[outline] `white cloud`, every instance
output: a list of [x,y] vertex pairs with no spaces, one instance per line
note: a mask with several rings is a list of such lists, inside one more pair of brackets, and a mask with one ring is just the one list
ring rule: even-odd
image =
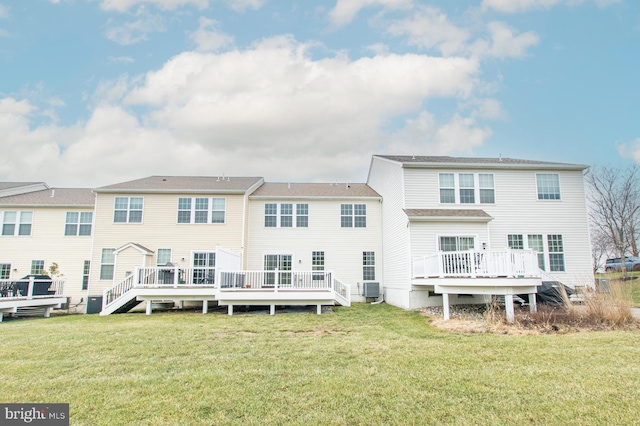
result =
[[473,117],[462,117],[456,113],[446,124],[438,123],[434,116],[426,111],[421,111],[416,118],[407,120],[405,127],[394,135],[388,144],[389,152],[409,154],[427,152],[431,155],[454,155],[462,153],[468,154],[475,148],[482,146],[486,140],[492,135],[492,131],[487,127],[479,127]]
[[104,35],[110,40],[122,45],[131,45],[148,39],[148,34],[154,32],[161,32],[165,30],[163,18],[159,15],[148,13],[142,6],[136,13],[137,19],[120,25],[115,23],[111,18],[107,23],[107,28]]
[[102,9],[107,10],[114,10],[120,12],[124,12],[140,4],[146,4],[153,5],[161,9],[168,10],[175,10],[176,8],[188,5],[192,5],[200,9],[206,9],[209,5],[209,0],[102,0],[101,5]]
[[[482,9],[493,9],[500,12],[507,13],[513,13],[522,12],[533,9],[548,9],[560,4],[574,5],[581,4],[586,0],[483,0],[482,5]],[[590,0],[597,4],[601,8],[617,3],[621,3],[621,0]]]
[[0,4],[0,18],[7,18],[9,15],[7,8],[4,5]]
[[393,21],[387,26],[387,32],[395,36],[406,36],[408,44],[427,49],[437,48],[445,55],[456,54],[466,49],[466,42],[470,35],[468,31],[452,24],[448,19],[446,15],[436,8],[430,7],[424,7],[417,10],[413,15],[406,19]]
[[108,56],[106,60],[110,63],[131,63],[135,62],[135,59],[131,57],[123,56],[113,57],[115,56]]
[[526,55],[527,49],[537,44],[540,38],[533,32],[529,32],[518,34],[516,30],[501,22],[490,22],[487,27],[490,37],[490,41],[482,40],[478,40],[471,46],[471,50],[474,55],[480,56],[503,57],[522,57]]
[[[111,10],[121,12],[125,12],[139,5],[152,5],[160,9],[167,10],[174,10],[181,7],[189,6],[193,6],[201,10],[208,8],[211,2],[210,0],[101,0],[101,6],[103,10]],[[220,0],[230,8],[238,12],[243,12],[248,9],[252,9],[256,10],[260,8],[266,0]]]
[[329,12],[329,16],[332,22],[337,25],[342,25],[347,24],[352,21],[362,8],[376,6],[381,6],[387,9],[404,9],[409,8],[413,5],[413,0],[337,0],[336,6]]
[[633,141],[626,143],[617,143],[616,146],[619,155],[623,158],[629,158],[633,160],[636,164],[640,164],[640,138],[638,138]]
[[[134,178],[158,173],[191,174],[263,175],[270,180],[335,180],[361,181],[366,177],[367,157],[393,147],[404,153],[409,149],[388,132],[387,126],[399,117],[418,114],[427,100],[432,97],[465,99],[476,90],[477,61],[467,58],[444,58],[413,54],[392,54],[352,60],[343,55],[314,60],[308,52],[310,45],[299,43],[290,37],[278,37],[263,40],[244,50],[234,50],[221,53],[185,52],[171,59],[160,68],[139,78],[123,78],[101,85],[92,99],[93,109],[88,120],[71,126],[37,125],[33,119],[39,113],[29,102],[8,98],[0,100],[0,133],[8,136],[0,139],[0,148],[5,154],[0,161],[0,179],[28,179],[45,180],[54,185],[81,183],[90,186]],[[435,145],[464,151],[480,144],[491,131],[475,125],[474,119],[455,116],[450,122],[434,127],[431,133]]]
[[190,39],[196,43],[198,50],[203,51],[215,51],[228,46],[233,45],[234,41],[233,37],[218,30],[218,22],[214,20],[203,17],[200,17],[199,22],[199,28],[194,32],[190,34]]
[[417,9],[412,15],[405,19],[391,21],[386,27],[388,33],[395,36],[405,36],[409,45],[417,46],[423,49],[438,49],[444,56],[459,55],[472,55],[476,57],[521,57],[525,55],[528,48],[538,43],[538,36],[532,32],[527,32],[520,34],[515,29],[500,22],[491,22],[486,25],[487,38],[482,38],[472,41],[472,29],[458,26],[450,22],[447,16],[438,9],[431,7],[423,7]]

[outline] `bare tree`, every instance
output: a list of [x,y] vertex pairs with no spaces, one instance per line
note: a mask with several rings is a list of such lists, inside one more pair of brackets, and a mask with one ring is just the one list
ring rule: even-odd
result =
[[608,167],[592,168],[586,176],[586,181],[589,186],[588,196],[590,207],[590,217],[593,228],[607,236],[612,248],[621,257],[623,276],[627,277],[626,265],[624,259],[628,249],[635,245],[637,224],[640,213],[640,169],[635,165],[624,169],[620,169]]
[[608,255],[614,251],[611,244],[611,240],[608,235],[603,232],[599,227],[592,225],[591,228],[591,245],[593,270],[596,274],[601,264],[602,259],[608,257]]

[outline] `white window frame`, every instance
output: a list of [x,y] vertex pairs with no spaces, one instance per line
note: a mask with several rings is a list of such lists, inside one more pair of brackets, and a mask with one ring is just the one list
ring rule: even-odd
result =
[[89,260],[84,260],[83,265],[82,281],[82,285],[81,290],[88,290],[90,275],[90,269],[91,261]]
[[[0,280],[9,280],[11,275],[11,268],[12,264],[9,262],[0,262]],[[6,277],[5,275],[6,272]]]
[[[176,223],[180,225],[186,225],[190,224],[203,225],[209,224],[218,225],[226,223],[226,198],[222,197],[178,197],[177,204],[177,212]],[[189,212],[189,221],[181,221],[181,213]],[[189,200],[189,208],[181,208],[181,200]],[[198,204],[202,205],[202,200],[206,200],[206,209],[199,208]],[[214,216],[217,217],[222,213],[222,221],[218,220],[214,221]],[[199,218],[203,215],[197,213],[203,213],[203,211],[206,215],[205,221]],[[221,210],[219,205],[221,199],[223,206]]]
[[[436,234],[436,246],[438,251],[442,251],[441,244],[441,238],[455,238],[456,250],[452,251],[466,251],[459,249],[460,241],[461,238],[469,239],[473,239],[473,246],[471,250],[476,250],[478,248],[478,244],[479,236],[470,234]],[[471,249],[466,249],[467,250]]]
[[[367,206],[365,203],[341,203],[340,208],[340,218],[341,216],[340,224],[341,228],[366,228],[366,222],[367,214],[366,210]],[[347,207],[348,211],[344,209]]]
[[376,258],[375,251],[362,251],[362,276],[363,281],[375,281],[376,273]]
[[[67,211],[65,217],[65,227],[64,236],[91,236],[92,230],[93,212],[74,211]],[[87,226],[90,233],[79,233],[83,228],[86,232]],[[68,230],[73,229],[69,227],[75,227],[75,231],[72,233],[68,232]],[[70,220],[70,215],[75,215],[73,214],[77,215],[74,221],[72,216]]]
[[[170,248],[158,248],[156,252],[156,265],[159,266],[164,266],[172,261],[172,249]],[[161,262],[161,255],[160,257],[161,252],[163,253],[167,253],[168,251],[168,260],[164,262]]]
[[[438,177],[438,192],[439,204],[444,205],[495,205],[495,173],[449,172],[439,172]],[[460,182],[460,175],[473,175],[473,187],[469,186],[462,186]],[[462,202],[461,191],[473,189],[473,202]],[[492,186],[490,187],[485,183],[481,186],[480,175],[487,176],[491,176]],[[453,175],[454,186],[443,185],[443,177]],[[454,202],[447,202],[443,201],[443,191],[447,191],[447,198],[450,196],[452,190],[454,197]],[[485,202],[486,196],[482,195],[488,191],[492,192],[492,202]]]
[[[559,201],[562,199],[561,192],[561,186],[560,177],[559,173],[536,173],[535,176],[537,200],[542,201]],[[553,185],[548,185],[548,182],[541,182],[539,179],[543,176],[550,177],[555,175],[556,182],[553,182]],[[554,185],[557,183],[557,193],[551,191],[556,189]]]
[[[144,204],[144,197],[134,196],[115,196],[114,199],[114,207],[113,224],[143,224]],[[140,212],[140,220],[131,221],[131,216],[133,212]],[[137,208],[132,208],[132,200],[138,200],[139,199],[141,204],[139,209]],[[118,205],[118,201],[126,198],[126,207],[124,208]],[[125,214],[124,220],[116,220],[119,212],[124,212]]]
[[45,271],[45,260],[39,259],[34,259],[36,260],[31,260],[30,269],[30,274],[33,275],[39,275],[43,274],[43,271]]
[[[264,203],[264,219],[263,226],[266,228],[308,228],[308,222],[309,210],[308,203]],[[307,212],[300,212],[304,205]],[[283,206],[291,206],[290,210]],[[306,221],[299,220],[304,217]]]
[[[31,236],[32,232],[33,225],[34,211],[18,211],[14,210],[12,211],[6,211],[2,212],[2,227],[0,230],[0,235],[5,236]],[[13,227],[13,232],[11,233],[5,232],[5,226],[12,225]],[[12,212],[14,216],[14,220],[7,222],[7,216]],[[23,227],[25,227],[28,226],[28,233],[23,231]]]
[[[100,267],[100,271],[99,280],[104,281],[113,281],[115,274],[115,263],[116,261],[115,248],[102,248],[101,250]],[[104,271],[103,267],[110,267],[112,268],[111,272],[110,277],[106,277]],[[105,255],[113,257],[113,262],[105,262]]]
[[[551,234],[539,233],[523,234],[513,233],[511,234],[507,234],[507,247],[511,248],[508,238],[511,235],[518,235],[522,237],[525,250],[533,250],[537,255],[539,268],[545,271],[554,272],[566,272],[566,252],[564,238],[564,234]],[[550,251],[550,242],[552,237],[558,237],[561,245],[562,251]],[[557,262],[551,262],[552,256],[561,256],[561,260],[562,264],[560,269],[556,269]],[[542,251],[536,249],[532,243],[533,240],[538,240],[541,244]]]

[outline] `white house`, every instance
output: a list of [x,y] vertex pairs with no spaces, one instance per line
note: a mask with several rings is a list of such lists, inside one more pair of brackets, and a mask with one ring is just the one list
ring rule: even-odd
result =
[[367,183],[383,197],[383,280],[386,302],[408,309],[451,303],[477,303],[485,300],[485,296],[492,294],[506,295],[508,300],[515,294],[531,294],[542,281],[558,281],[570,286],[589,284],[593,282],[583,176],[586,166],[580,165],[500,158],[472,158],[376,155],[372,158]]

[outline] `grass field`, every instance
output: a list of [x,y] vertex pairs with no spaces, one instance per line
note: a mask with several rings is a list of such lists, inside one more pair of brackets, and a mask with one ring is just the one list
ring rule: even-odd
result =
[[625,281],[621,281],[622,273],[610,273],[596,274],[596,278],[606,278],[612,281],[618,280],[623,288],[627,289],[632,298],[632,302],[635,307],[640,307],[640,272],[636,272],[630,271],[627,275],[632,279]]
[[328,314],[235,315],[190,313],[124,314],[105,317],[85,315],[7,321],[1,324],[0,369],[3,402],[70,402],[71,425],[167,425],[364,424],[368,425],[491,424],[575,424],[586,425],[637,424],[640,410],[640,332],[603,332],[531,336],[480,334],[464,335],[441,331],[430,326],[426,317],[389,306],[356,304]]

